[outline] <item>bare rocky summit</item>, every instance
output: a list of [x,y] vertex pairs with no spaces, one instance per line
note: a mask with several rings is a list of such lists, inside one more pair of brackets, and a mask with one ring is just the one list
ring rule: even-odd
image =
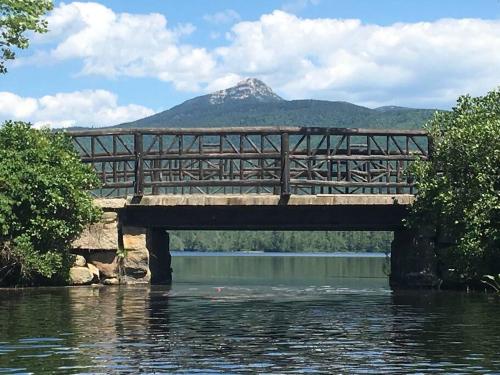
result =
[[284,101],[281,97],[274,93],[272,89],[259,79],[253,78],[248,78],[242,81],[241,81],[235,86],[209,94],[209,102],[214,105],[222,104],[230,101],[247,100],[252,99],[261,102],[271,102]]

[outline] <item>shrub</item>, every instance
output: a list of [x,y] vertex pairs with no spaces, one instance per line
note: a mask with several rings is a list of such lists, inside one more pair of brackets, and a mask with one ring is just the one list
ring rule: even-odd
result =
[[61,133],[54,133],[49,130],[38,130],[25,123],[8,121],[0,129],[0,284],[29,284],[62,281],[65,279],[70,262],[69,245],[81,232],[85,226],[99,219],[100,210],[94,207],[88,190],[98,186],[98,180],[93,170],[81,162],[68,137]]
[[449,244],[439,248],[438,257],[442,265],[463,281],[470,280],[479,280],[483,274],[497,274],[500,268],[500,90],[497,89],[482,97],[461,96],[458,100],[458,104],[451,112],[438,112],[427,126],[433,141],[433,152],[431,160],[414,164],[412,172],[416,175],[418,192],[416,202],[412,210],[410,225],[431,227],[436,231],[438,242]]

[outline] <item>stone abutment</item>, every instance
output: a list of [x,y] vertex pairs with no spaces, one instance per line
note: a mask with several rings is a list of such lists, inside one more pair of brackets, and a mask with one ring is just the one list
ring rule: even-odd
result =
[[101,221],[86,228],[78,240],[73,243],[72,251],[75,256],[75,262],[70,271],[71,283],[75,285],[83,285],[97,283],[108,285],[148,283],[171,283],[171,261],[169,249],[169,237],[167,232],[160,228],[150,228],[124,225],[123,219],[125,200],[119,199],[97,201],[103,210],[103,215]]

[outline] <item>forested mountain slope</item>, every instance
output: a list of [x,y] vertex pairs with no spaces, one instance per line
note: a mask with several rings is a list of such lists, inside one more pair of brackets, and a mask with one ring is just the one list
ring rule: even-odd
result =
[[170,109],[136,121],[118,125],[117,127],[135,127],[139,128],[156,127],[213,127],[236,126],[270,126],[274,125],[336,127],[353,127],[414,129],[421,128],[425,122],[429,120],[436,110],[430,109],[417,109],[389,106],[372,109],[341,101],[309,100],[285,100],[278,96],[267,86],[263,82],[256,79],[247,79],[233,87],[210,94],[191,99]]

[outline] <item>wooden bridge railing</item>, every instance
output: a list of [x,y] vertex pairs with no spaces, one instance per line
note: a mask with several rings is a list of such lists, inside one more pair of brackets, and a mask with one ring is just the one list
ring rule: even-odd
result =
[[100,196],[120,196],[131,195],[208,193],[213,194],[244,194],[248,193],[289,195],[294,194],[412,193],[414,188],[412,178],[406,172],[409,162],[429,158],[429,143],[425,131],[327,128],[278,127],[237,127],[229,128],[157,129],[111,129],[68,132],[84,162],[92,164],[104,184],[96,194]]

